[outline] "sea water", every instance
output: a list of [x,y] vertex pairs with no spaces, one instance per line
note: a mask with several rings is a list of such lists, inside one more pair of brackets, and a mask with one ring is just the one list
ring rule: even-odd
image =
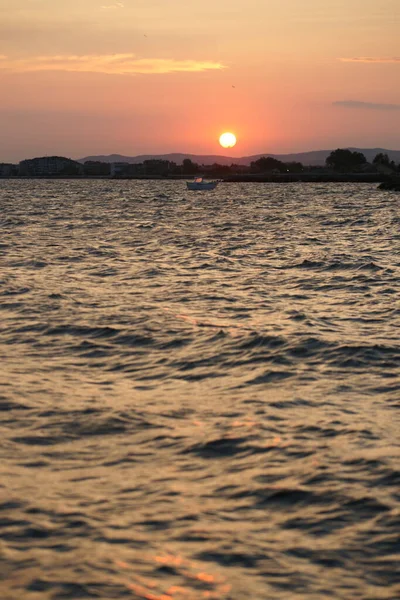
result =
[[400,361],[400,196],[366,184],[222,184],[213,192],[189,192],[182,181],[4,180],[0,181],[0,571],[1,600],[89,599],[204,600],[399,599],[400,461],[399,441]]

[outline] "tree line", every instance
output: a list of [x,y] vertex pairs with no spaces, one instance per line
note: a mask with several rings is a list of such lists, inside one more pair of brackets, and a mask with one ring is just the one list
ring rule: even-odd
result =
[[[338,149],[331,152],[326,161],[327,166],[337,171],[346,172],[351,172],[359,169],[368,164],[368,161],[363,153],[356,151],[351,151],[347,149]],[[376,167],[383,166],[394,171],[399,170],[400,164],[396,165],[395,162],[390,160],[388,154],[384,153],[378,153],[373,159],[372,164]]]
[[[400,164],[396,164],[386,153],[378,153],[370,164],[363,153],[340,148],[331,152],[325,161],[326,169],[342,173],[350,173],[361,172],[368,169],[372,172],[379,172],[383,166],[383,171],[390,172],[400,172]],[[284,162],[269,156],[264,156],[255,161],[251,162],[249,167],[233,164],[229,166],[225,165],[216,164],[206,167],[208,173],[213,176],[221,176],[238,173],[239,172],[243,174],[295,173],[307,172],[324,167],[306,166],[299,162]],[[189,159],[184,159],[181,173],[191,175],[201,172],[204,168],[193,162]]]
[[[61,157],[48,157],[22,161],[19,170],[17,165],[0,164],[0,176],[18,175],[44,175],[102,177],[190,177],[198,175],[223,178],[237,175],[254,176],[305,173],[310,173],[321,170],[346,174],[355,173],[400,173],[400,165],[391,160],[387,153],[378,153],[370,164],[362,152],[338,148],[330,153],[326,160],[325,166],[306,166],[299,162],[284,162],[270,156],[264,156],[254,161],[248,166],[235,164],[223,165],[216,163],[212,165],[200,165],[187,158],[179,165],[174,162],[158,159],[151,159],[138,164],[120,163],[113,164],[97,161],[88,161],[83,164]],[[57,173],[45,172],[48,164],[54,168],[54,164],[58,164]]]

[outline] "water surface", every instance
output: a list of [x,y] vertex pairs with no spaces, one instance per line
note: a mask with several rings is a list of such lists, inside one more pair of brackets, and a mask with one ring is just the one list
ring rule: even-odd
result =
[[365,184],[221,184],[214,193],[187,192],[184,182],[4,180],[0,182],[0,459],[0,539],[2,600],[36,600],[84,598],[158,600],[255,600],[394,599],[399,597],[400,512],[399,495],[400,235],[399,196]]

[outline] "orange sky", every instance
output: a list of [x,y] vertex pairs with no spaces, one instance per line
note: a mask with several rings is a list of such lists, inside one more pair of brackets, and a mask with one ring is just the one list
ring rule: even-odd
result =
[[[13,161],[46,154],[59,154],[77,158],[92,154],[120,153],[129,155],[167,152],[216,153],[240,156],[265,152],[278,153],[345,146],[400,148],[400,0],[119,0],[0,0],[0,161]],[[239,142],[233,150],[223,151],[218,144],[218,137],[225,129],[235,132]]]

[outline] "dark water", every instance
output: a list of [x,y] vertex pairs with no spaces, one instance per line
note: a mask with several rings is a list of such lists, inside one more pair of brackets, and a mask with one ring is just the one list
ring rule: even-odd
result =
[[365,185],[321,185],[223,184],[213,193],[186,192],[183,182],[1,181],[0,186],[0,316],[0,548],[1,600],[35,600],[84,598],[153,600],[400,599],[400,464],[399,437],[400,375],[400,196]]

